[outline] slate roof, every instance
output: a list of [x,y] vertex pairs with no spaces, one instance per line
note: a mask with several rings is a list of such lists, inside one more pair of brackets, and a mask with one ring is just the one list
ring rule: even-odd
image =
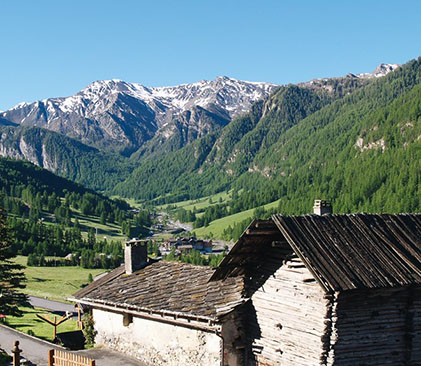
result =
[[208,281],[214,271],[211,267],[199,266],[177,262],[157,261],[130,275],[126,275],[124,265],[112,271],[106,276],[90,284],[74,294],[74,298],[100,304],[112,305],[123,308],[127,307],[144,311],[170,312],[174,313],[204,317],[215,319],[229,312],[242,302],[243,286],[243,278],[232,278],[222,283],[218,281],[209,283]]
[[[322,287],[327,292],[367,288],[380,288],[421,284],[421,214],[354,214],[350,215],[319,215],[291,216],[275,215],[269,221],[254,221],[239,240],[214,274],[211,280],[218,280],[250,272],[271,244],[289,245],[300,258]],[[278,261],[281,267],[283,257],[279,256]]]

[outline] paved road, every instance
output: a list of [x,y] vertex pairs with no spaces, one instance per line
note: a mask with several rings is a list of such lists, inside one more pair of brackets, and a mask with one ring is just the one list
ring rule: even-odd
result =
[[[9,352],[13,347],[15,341],[18,340],[20,343],[19,347],[23,350],[21,356],[31,361],[34,365],[41,366],[48,366],[47,358],[48,350],[54,348],[60,348],[51,344],[17,332],[0,324],[0,347]],[[95,359],[97,366],[146,366],[145,364],[137,360],[106,349],[91,349],[93,350],[88,350],[73,352]]]
[[70,312],[75,314],[73,315],[77,315],[73,304],[64,303],[56,301],[46,299],[32,296],[29,296],[29,300],[31,304],[35,307],[43,308],[49,310],[59,312]]

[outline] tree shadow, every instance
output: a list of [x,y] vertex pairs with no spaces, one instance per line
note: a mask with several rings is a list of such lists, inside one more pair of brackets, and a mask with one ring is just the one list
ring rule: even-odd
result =
[[34,282],[44,282],[51,281],[51,279],[40,278],[34,277],[33,278]]

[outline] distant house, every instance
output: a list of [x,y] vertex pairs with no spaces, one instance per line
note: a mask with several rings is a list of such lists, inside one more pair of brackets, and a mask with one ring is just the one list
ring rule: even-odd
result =
[[265,366],[274,365],[301,366],[323,365],[346,366],[421,365],[421,214],[381,215],[358,214],[352,215],[331,215],[327,202],[318,201],[315,206],[316,215],[292,216],[274,215],[271,220],[254,220],[216,270],[179,263],[147,260],[145,247],[135,243],[126,243],[126,266],[118,269],[76,293],[73,300],[92,311],[98,333],[96,342],[133,355],[152,365],[222,365],[226,366],[255,365]]
[[199,251],[208,253],[212,252],[212,240],[201,240],[197,239],[195,242],[194,248]]
[[169,239],[163,243],[160,247],[160,252],[164,254],[168,254],[171,250],[171,248],[175,248],[177,254],[189,252],[192,250],[196,250],[205,253],[212,253],[212,240],[205,240],[197,239],[194,237],[179,237],[177,238],[173,238]]
[[193,245],[191,244],[185,244],[183,245],[179,245],[176,250],[177,254],[183,254],[190,253],[193,249]]

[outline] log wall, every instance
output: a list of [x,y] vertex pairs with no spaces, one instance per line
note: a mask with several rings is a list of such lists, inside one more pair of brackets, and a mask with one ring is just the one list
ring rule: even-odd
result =
[[323,351],[322,337],[326,332],[325,317],[327,313],[327,307],[329,300],[325,298],[322,289],[310,273],[298,258],[293,258],[286,261],[277,271],[270,275],[263,285],[252,295],[247,314],[246,328],[251,348],[251,353],[248,364],[261,366],[272,365],[284,365],[305,366],[320,365],[320,358]]
[[385,366],[389,365],[398,366],[421,365],[420,349],[421,319],[420,309],[421,303],[420,289],[411,286],[396,288],[347,291],[337,294],[332,311],[332,333],[330,339],[331,349],[328,356],[327,364],[337,366]]
[[295,257],[284,261],[283,266],[269,274],[264,272],[270,267],[270,263],[256,270],[256,278],[267,278],[262,285],[254,290],[247,308],[245,330],[248,337],[249,351],[247,364],[255,366],[313,366],[317,365],[336,366],[421,366],[421,286],[410,286],[394,288],[345,291],[330,295],[325,294],[321,287],[299,259]]
[[413,319],[411,343],[411,353],[410,358],[408,364],[411,366],[421,366],[421,286],[416,286],[413,290],[413,303],[411,308],[412,318]]

